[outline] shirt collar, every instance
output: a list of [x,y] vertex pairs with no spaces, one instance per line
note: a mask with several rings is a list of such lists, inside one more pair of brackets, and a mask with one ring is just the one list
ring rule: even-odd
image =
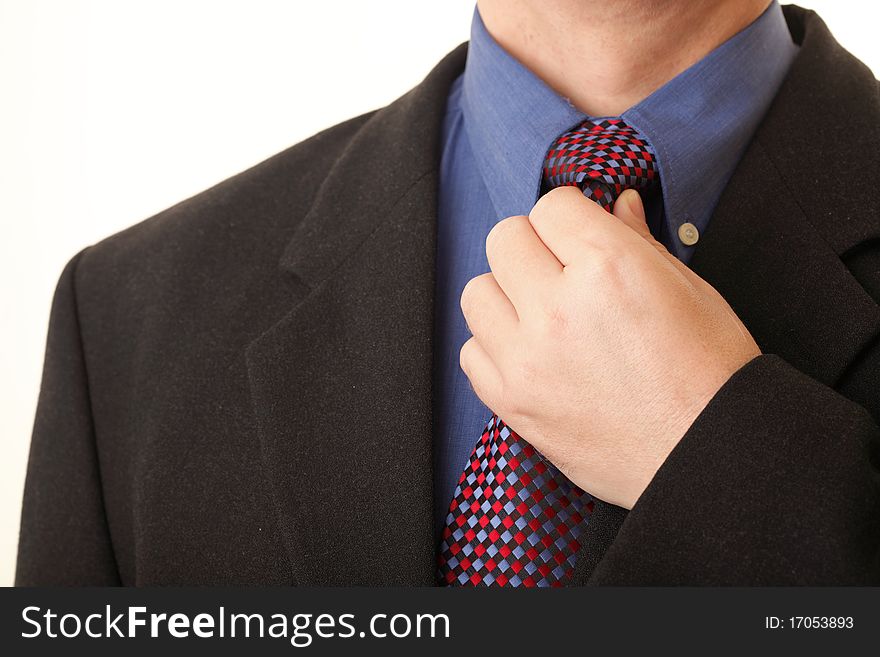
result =
[[[674,230],[683,222],[692,222],[702,231],[722,191],[784,77],[798,49],[792,41],[780,7],[775,0],[756,21],[620,116],[645,136],[655,149],[660,172],[667,228]],[[588,118],[506,52],[490,35],[475,10],[467,62],[462,83],[462,108],[465,128],[482,177],[499,218],[528,213],[538,198],[542,165],[547,149],[556,137]]]
[[528,214],[538,197],[543,160],[549,146],[556,137],[586,118],[583,114],[505,51],[488,33],[479,14],[475,11],[462,87],[461,103],[465,129],[480,172],[495,210],[500,217]]
[[[760,122],[770,105],[798,50],[793,42],[780,6],[774,1],[757,20],[636,105],[622,114],[624,120],[643,134],[655,148],[662,186],[667,229],[674,232],[682,223],[691,222],[701,231],[705,228],[721,194]],[[678,256],[695,248],[673,243]]]

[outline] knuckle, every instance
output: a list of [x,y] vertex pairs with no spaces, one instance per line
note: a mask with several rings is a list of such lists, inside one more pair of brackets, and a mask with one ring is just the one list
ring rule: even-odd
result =
[[552,190],[539,198],[529,213],[528,219],[532,226],[536,227],[542,225],[550,215],[553,204],[553,200],[552,196],[556,190]]
[[463,372],[470,378],[470,373],[471,355],[473,347],[473,338],[469,338],[461,347],[459,355],[459,363]]
[[503,387],[500,382],[495,380],[480,364],[477,354],[480,348],[475,338],[470,338],[461,348],[459,356],[460,366],[468,380],[472,389],[479,399],[485,404],[497,412],[504,412],[503,396],[502,391]]
[[526,218],[519,216],[513,216],[502,220],[495,224],[489,232],[486,238],[486,251],[487,257],[491,260],[499,251],[509,238],[509,234],[516,229],[518,224]]
[[528,218],[530,222],[534,225],[545,223],[552,220],[554,213],[558,210],[560,206],[571,202],[572,197],[578,198],[582,197],[582,193],[577,187],[571,186],[562,186],[554,189],[541,196],[530,212]]
[[460,305],[463,312],[467,313],[470,308],[474,306],[474,297],[476,294],[477,282],[477,278],[473,278],[466,283],[462,291],[460,299]]
[[595,249],[587,261],[587,265],[590,273],[593,278],[598,280],[603,285],[613,285],[621,281],[623,277],[623,256],[619,253],[606,249]]
[[496,223],[490,230],[486,238],[486,247],[487,255],[490,255],[495,252],[503,241],[510,224],[506,218]]
[[492,274],[484,274],[473,278],[468,281],[463,288],[460,299],[460,306],[463,312],[467,315],[470,311],[478,306],[480,297],[483,290],[488,282],[488,277]]

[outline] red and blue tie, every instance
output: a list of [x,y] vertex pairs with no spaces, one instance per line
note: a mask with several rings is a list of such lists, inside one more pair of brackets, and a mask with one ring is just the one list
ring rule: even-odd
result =
[[[461,476],[449,509],[438,554],[438,582],[444,586],[563,586],[573,573],[582,536],[597,501],[570,481],[526,441],[494,414],[487,424]],[[647,190],[659,182],[655,154],[645,138],[619,118],[585,123],[559,137],[548,150],[543,167],[543,192],[559,186],[579,186],[585,195],[610,212],[614,201],[625,188]]]

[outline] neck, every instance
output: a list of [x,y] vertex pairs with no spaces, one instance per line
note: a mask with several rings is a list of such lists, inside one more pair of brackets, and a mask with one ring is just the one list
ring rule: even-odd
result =
[[478,0],[479,12],[488,31],[503,48],[582,112],[592,116],[616,116],[633,106],[755,20],[768,6],[770,0]]

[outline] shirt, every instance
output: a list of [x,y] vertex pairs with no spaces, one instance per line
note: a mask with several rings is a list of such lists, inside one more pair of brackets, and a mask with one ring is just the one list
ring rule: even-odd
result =
[[[466,281],[489,270],[485,254],[485,237],[498,220],[514,215],[527,215],[539,196],[543,159],[554,139],[590,117],[581,112],[510,55],[491,36],[475,10],[465,70],[450,88],[442,132],[438,212],[434,350],[434,496],[435,528],[439,538],[456,485],[491,411],[477,398],[459,366],[459,349],[470,336],[458,304]],[[695,247],[680,242],[677,228],[688,221],[704,234],[719,197],[798,51],[789,34],[780,6],[774,1],[757,20],[619,116],[645,136],[655,151],[661,184],[657,193],[645,199],[649,225],[655,237],[682,261],[687,263]]]

